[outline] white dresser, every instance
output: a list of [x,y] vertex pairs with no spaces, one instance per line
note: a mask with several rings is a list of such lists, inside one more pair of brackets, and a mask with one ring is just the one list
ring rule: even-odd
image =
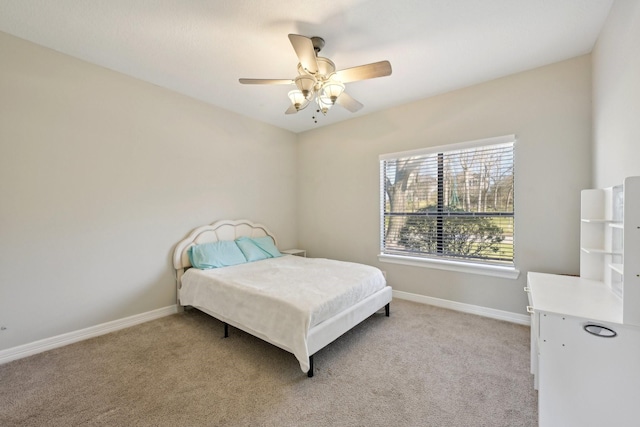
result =
[[[528,273],[528,292],[532,316],[531,332],[532,336],[532,370],[539,393],[539,427],[575,427],[630,426],[640,426],[640,327],[622,324],[622,300],[601,282],[574,277],[537,273]],[[593,331],[596,335],[584,329],[592,325],[596,326]],[[608,331],[613,331],[616,337],[607,337]]]
[[600,190],[587,190],[583,191],[581,238],[581,277],[529,272],[527,278],[528,310],[531,315],[531,371],[534,375],[534,383],[539,393],[539,427],[602,427],[600,426],[633,427],[640,425],[640,177],[626,178],[624,185]]

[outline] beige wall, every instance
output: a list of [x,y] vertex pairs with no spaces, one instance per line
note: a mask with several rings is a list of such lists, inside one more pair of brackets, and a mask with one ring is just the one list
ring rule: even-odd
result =
[[[590,55],[577,58],[478,85],[301,134],[299,138],[299,242],[313,257],[330,257],[375,265],[386,271],[389,283],[397,290],[518,313],[525,313],[526,297],[523,291],[527,270],[576,274],[579,270],[579,191],[589,186],[591,179],[591,78]],[[486,138],[516,133],[516,239],[515,248],[516,266],[523,272],[518,280],[513,280],[377,262],[379,243],[379,154]]]
[[[617,1],[593,57],[595,106],[592,111],[591,56],[585,56],[296,135],[0,33],[0,217],[0,327],[0,350],[176,303],[170,257],[172,246],[193,227],[222,218],[250,218],[267,224],[278,235],[281,247],[303,246],[311,255],[368,263],[384,269],[394,289],[523,314],[526,298],[522,290],[528,270],[562,273],[578,273],[579,191],[592,185],[592,163],[598,186],[619,182],[625,175],[640,174],[633,161],[638,154],[638,103],[638,56],[630,40],[638,40],[638,7],[632,2]],[[523,272],[518,281],[378,262],[379,241],[379,154],[446,144],[513,133],[519,137],[516,149],[516,266]],[[591,148],[591,113],[595,114],[593,160]]]
[[218,219],[246,217],[267,224],[278,235],[282,247],[296,246],[296,135],[252,120],[0,33],[0,242],[0,325],[8,328],[0,333],[0,350],[175,304],[174,277],[170,257],[173,245],[195,227]]
[[616,0],[613,6],[593,52],[593,90],[594,104],[593,115],[594,187],[606,187],[621,184],[626,176],[640,176],[640,49],[638,45],[640,38],[640,2],[636,0]]

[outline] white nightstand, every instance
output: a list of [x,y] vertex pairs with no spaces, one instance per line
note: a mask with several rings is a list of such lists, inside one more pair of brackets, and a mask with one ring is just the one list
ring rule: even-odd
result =
[[300,249],[288,249],[286,250],[282,250],[281,253],[286,254],[304,257],[306,257],[306,250]]

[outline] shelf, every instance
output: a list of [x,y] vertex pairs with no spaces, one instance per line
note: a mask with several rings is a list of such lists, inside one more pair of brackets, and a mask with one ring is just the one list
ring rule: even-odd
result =
[[581,248],[581,252],[582,251],[589,254],[614,255],[622,255],[622,251],[610,251],[602,249],[594,248]]
[[598,223],[603,224],[607,223],[611,223],[615,222],[613,220],[605,219],[593,219],[583,218],[582,217],[581,222],[590,223]]
[[619,229],[624,229],[624,226],[622,222],[612,222],[608,224],[610,226],[608,227]]
[[609,264],[609,267],[614,271],[621,275],[625,274],[623,272],[623,264]]

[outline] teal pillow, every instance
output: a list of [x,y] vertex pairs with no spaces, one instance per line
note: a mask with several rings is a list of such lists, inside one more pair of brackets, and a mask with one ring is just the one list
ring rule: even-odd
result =
[[188,250],[188,256],[192,266],[199,269],[209,269],[235,265],[248,262],[243,253],[234,241],[219,241],[192,246]]
[[254,238],[252,239],[255,244],[270,255],[270,257],[278,257],[283,256],[279,251],[276,246],[273,239],[269,236],[263,236],[265,237]]
[[244,255],[246,259],[250,262],[264,259],[272,257],[265,251],[260,248],[251,238],[245,237],[241,237],[236,239],[236,243]]
[[242,237],[236,239],[236,242],[248,261],[255,261],[268,258],[280,257],[282,255],[276,247],[272,238],[268,236],[256,238]]

